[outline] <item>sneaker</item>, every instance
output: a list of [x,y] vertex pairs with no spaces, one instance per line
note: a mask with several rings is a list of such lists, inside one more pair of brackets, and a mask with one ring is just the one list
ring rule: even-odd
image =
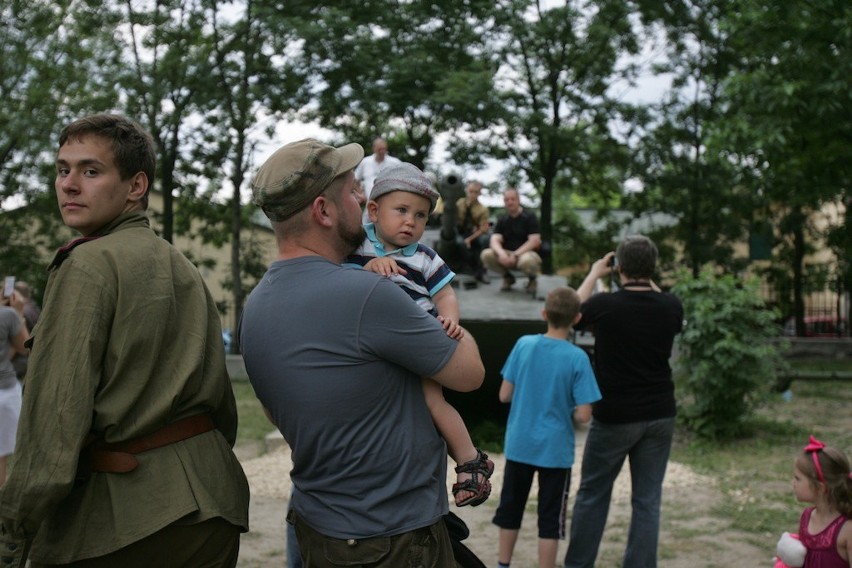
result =
[[501,291],[510,291],[512,287],[516,280],[512,274],[508,272],[504,274],[502,281]]
[[537,290],[537,279],[535,278],[530,278],[526,286],[526,292],[530,293],[533,297],[535,297]]
[[490,280],[484,270],[480,271],[478,271],[475,276],[475,279],[480,282],[484,284],[490,284]]

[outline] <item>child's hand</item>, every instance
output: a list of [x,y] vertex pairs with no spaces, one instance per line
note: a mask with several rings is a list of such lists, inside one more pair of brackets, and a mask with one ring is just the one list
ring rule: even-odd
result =
[[364,269],[365,269],[384,276],[399,275],[404,275],[408,272],[402,268],[393,258],[387,257],[378,257],[371,260],[364,265]]
[[456,322],[450,318],[446,318],[438,315],[438,319],[447,333],[448,336],[456,340],[460,340],[464,335],[464,329]]

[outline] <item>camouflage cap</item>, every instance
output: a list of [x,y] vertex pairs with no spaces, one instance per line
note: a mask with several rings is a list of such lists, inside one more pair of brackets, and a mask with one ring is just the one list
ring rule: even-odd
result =
[[353,143],[337,148],[322,143],[314,139],[306,139],[284,145],[271,155],[258,170],[251,183],[253,202],[262,209],[271,221],[284,221],[305,208],[326,189],[335,177],[355,168],[364,156],[364,150],[359,144]]
[[430,212],[435,208],[439,195],[429,178],[418,168],[412,164],[404,162],[384,169],[377,174],[370,192],[370,199],[375,200],[387,193],[394,191],[404,191],[420,195],[430,200]]

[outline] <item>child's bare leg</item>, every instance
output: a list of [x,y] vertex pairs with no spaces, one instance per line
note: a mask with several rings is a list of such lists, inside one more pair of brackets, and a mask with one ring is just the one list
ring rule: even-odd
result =
[[[479,455],[459,414],[444,398],[441,385],[434,381],[427,379],[423,380],[424,395],[434,423],[447,444],[450,457],[459,465],[478,459]],[[456,505],[477,495],[471,491],[463,490],[456,492],[455,497]],[[473,477],[473,472],[459,472],[457,476],[457,483],[463,483]]]
[[509,565],[512,559],[513,553],[520,530],[500,528],[499,533],[498,558],[498,562],[505,565]]
[[546,539],[540,538],[538,542],[539,562],[539,568],[555,568],[556,559],[558,547],[558,539]]

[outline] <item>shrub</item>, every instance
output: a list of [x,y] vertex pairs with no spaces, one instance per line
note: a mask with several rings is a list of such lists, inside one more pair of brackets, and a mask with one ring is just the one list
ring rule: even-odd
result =
[[683,301],[685,322],[684,329],[678,339],[679,355],[676,367],[676,381],[680,392],[681,414],[687,426],[701,438],[726,441],[746,434],[746,425],[775,382],[777,370],[784,364],[778,349],[767,340],[777,335],[776,313],[766,307],[758,292],[756,280],[741,281],[730,275],[716,275],[708,267],[696,278],[686,273],[681,273],[673,292]]

